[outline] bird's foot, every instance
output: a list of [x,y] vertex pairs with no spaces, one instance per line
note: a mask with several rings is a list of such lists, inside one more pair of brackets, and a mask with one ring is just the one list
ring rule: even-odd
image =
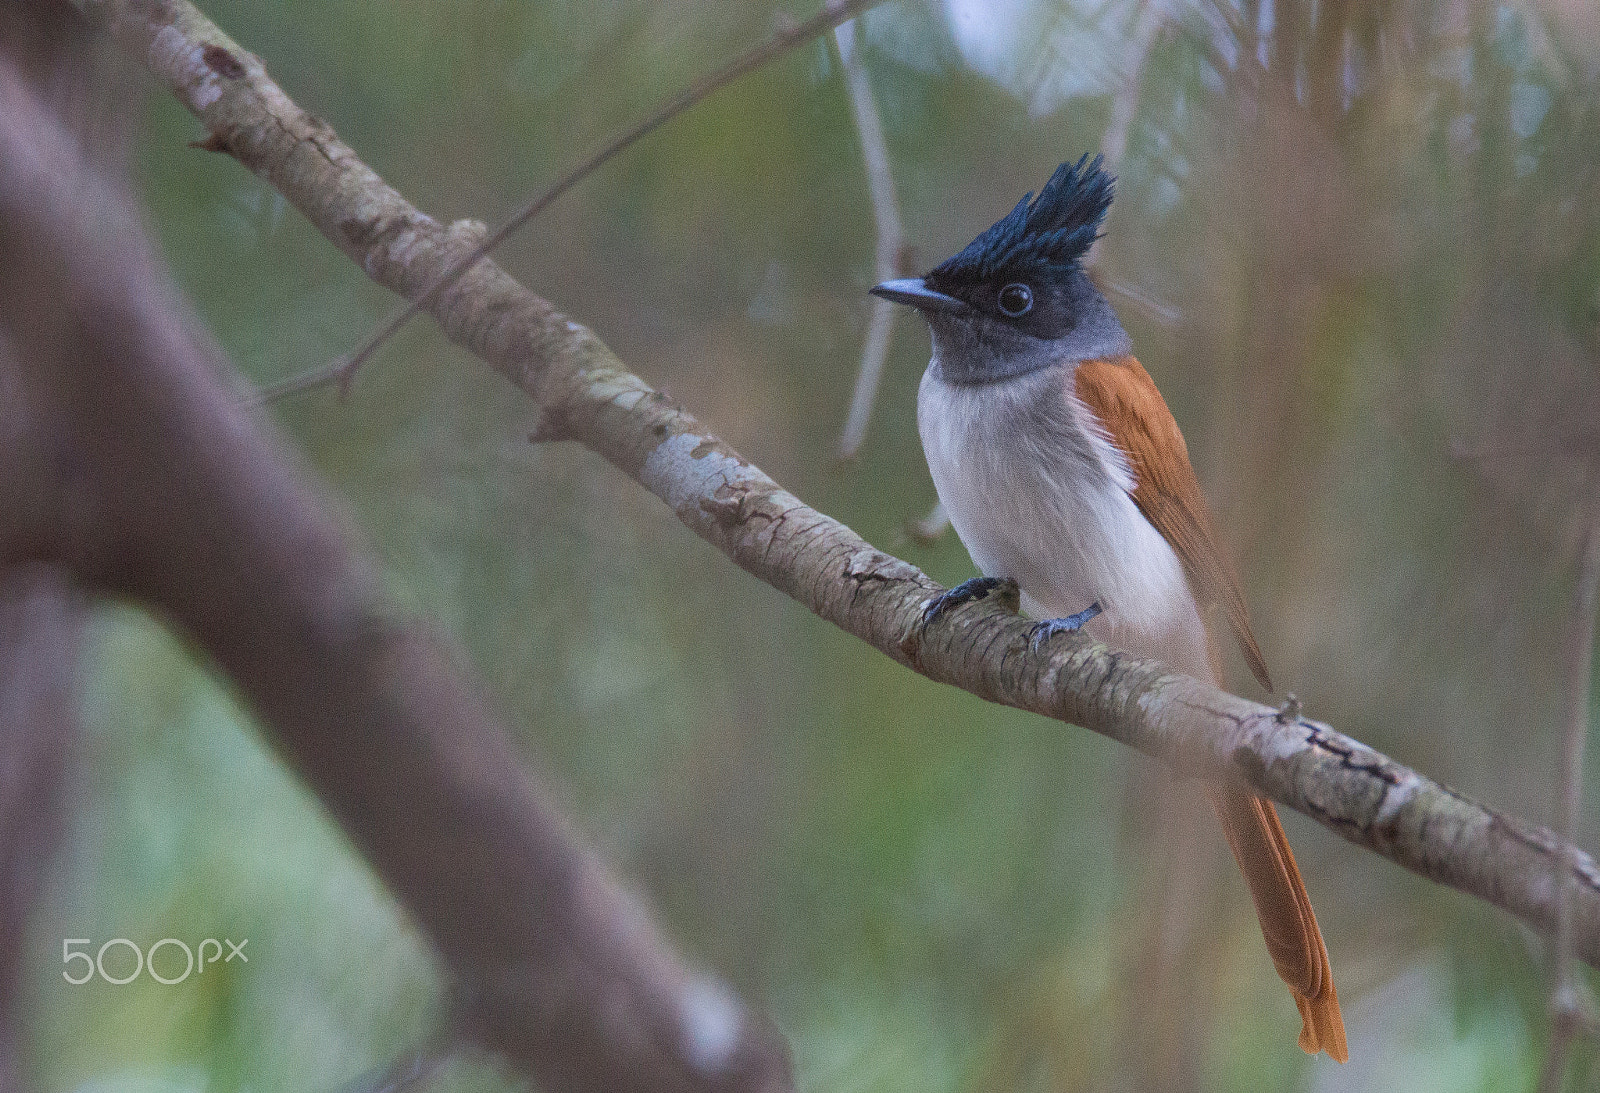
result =
[[1029,634],[1029,647],[1031,651],[1037,651],[1055,635],[1080,629],[1085,623],[1101,614],[1103,609],[1096,601],[1084,610],[1067,617],[1041,621],[1033,626]]
[[947,611],[969,601],[982,600],[991,594],[1008,586],[1014,588],[1016,583],[1008,578],[982,576],[967,580],[931,599],[923,611],[922,625],[926,627]]

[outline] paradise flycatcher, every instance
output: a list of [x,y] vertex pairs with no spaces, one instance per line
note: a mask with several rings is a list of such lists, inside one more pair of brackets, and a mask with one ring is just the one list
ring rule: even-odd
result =
[[[919,433],[938,497],[982,576],[965,582],[928,604],[924,625],[961,602],[985,596],[1007,579],[1020,587],[1022,608],[1036,619],[1032,643],[1081,627],[1101,642],[1222,685],[1210,609],[1218,607],[1257,681],[1273,689],[1234,570],[1219,542],[1177,424],[1109,304],[1081,265],[1112,202],[1114,179],[1086,155],[1076,164],[1062,164],[1035,198],[1031,193],[960,252],[922,277],[883,282],[871,293],[919,309],[932,331],[932,356],[917,395]],[[1326,948],[1290,846],[1271,802],[1230,786],[1215,783],[1207,788],[1254,903],[1270,956],[1302,1014],[1301,1048],[1347,1061],[1346,1037]]]

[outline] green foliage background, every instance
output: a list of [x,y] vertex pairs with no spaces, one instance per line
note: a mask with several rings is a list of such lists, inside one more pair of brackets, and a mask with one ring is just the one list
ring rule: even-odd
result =
[[[1189,828],[1170,784],[1121,748],[1072,728],[990,706],[902,670],[731,566],[639,488],[582,449],[526,443],[535,415],[525,398],[418,321],[366,368],[347,404],[321,392],[271,413],[384,565],[395,597],[445,626],[571,814],[691,955],[774,1015],[792,1041],[802,1088],[819,1092],[1133,1089],[1500,1090],[1530,1087],[1547,1040],[1543,946],[1509,919],[1286,817],[1340,977],[1354,1061],[1343,1069],[1294,1049],[1298,1018],[1272,972],[1221,839]],[[1600,20],[1577,0],[1177,3],[1144,57],[1136,54],[1132,2],[894,3],[866,19],[864,58],[881,105],[907,228],[923,267],[956,249],[1064,160],[1100,146],[1116,93],[1139,92],[1100,273],[1172,309],[1175,319],[1114,294],[1141,357],[1167,393],[1245,576],[1273,674],[1320,718],[1498,807],[1547,820],[1574,542],[1595,504],[1591,434],[1600,404]],[[97,619],[85,679],[84,773],[50,899],[37,915],[29,995],[31,1075],[42,1090],[333,1090],[425,1040],[443,1005],[440,974],[419,934],[217,681],[155,619],[113,608]],[[874,236],[859,150],[831,43],[798,51],[698,107],[586,182],[506,247],[500,259],[803,498],[950,583],[972,572],[957,540],[918,546],[903,530],[935,501],[915,435],[913,395],[928,346],[919,322],[902,321],[866,451],[845,469],[831,462],[866,324]],[[435,216],[497,219],[667,94],[770,32],[770,10],[734,0],[481,3],[211,0],[206,10],[397,188]],[[201,133],[176,103],[151,92],[137,113],[133,173],[172,268],[245,377],[263,384],[353,347],[394,305],[267,187],[227,158],[185,148]],[[176,987],[63,983],[61,939],[248,937],[250,964],[219,966]],[[490,1061],[462,1055],[438,1088],[491,1091],[518,1083]],[[1155,981],[1182,1001],[1156,1014],[1136,1005]],[[1600,1075],[1594,1050],[1581,1050],[1573,1088]],[[1164,944],[1169,961],[1153,981],[1138,956]],[[1453,441],[1496,454],[1454,459]]]

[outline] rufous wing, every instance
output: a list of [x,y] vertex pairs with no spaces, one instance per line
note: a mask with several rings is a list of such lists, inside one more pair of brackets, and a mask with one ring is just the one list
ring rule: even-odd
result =
[[[1126,356],[1081,362],[1075,370],[1073,394],[1096,416],[1110,440],[1127,458],[1135,480],[1132,500],[1178,555],[1205,620],[1207,607],[1219,604],[1251,670],[1263,687],[1272,690],[1269,674],[1250,626],[1248,612],[1234,569],[1219,544],[1180,430],[1151,378],[1135,358]],[[1326,947],[1287,839],[1271,801],[1218,785],[1209,792],[1229,844],[1249,889],[1271,960],[1295,1000],[1304,1022],[1298,1044],[1309,1053],[1324,1051],[1340,1063],[1348,1060],[1346,1037]]]
[[1182,434],[1149,374],[1134,357],[1126,356],[1081,362],[1075,370],[1075,394],[1107,430],[1109,440],[1127,457],[1136,481],[1131,499],[1174,549],[1185,569],[1192,591],[1203,610],[1219,604],[1253,675],[1269,693],[1273,688],[1267,668],[1250,626],[1248,610],[1233,567],[1218,542]]

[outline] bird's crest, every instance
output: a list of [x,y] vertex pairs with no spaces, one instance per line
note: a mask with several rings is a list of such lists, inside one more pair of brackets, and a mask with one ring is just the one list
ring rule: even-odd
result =
[[1013,210],[974,239],[969,245],[925,276],[930,286],[989,281],[1002,274],[1063,273],[1077,265],[1099,235],[1099,228],[1113,200],[1114,178],[1102,169],[1103,157],[1084,155],[1076,164],[1062,163],[1037,195],[1026,194]]

